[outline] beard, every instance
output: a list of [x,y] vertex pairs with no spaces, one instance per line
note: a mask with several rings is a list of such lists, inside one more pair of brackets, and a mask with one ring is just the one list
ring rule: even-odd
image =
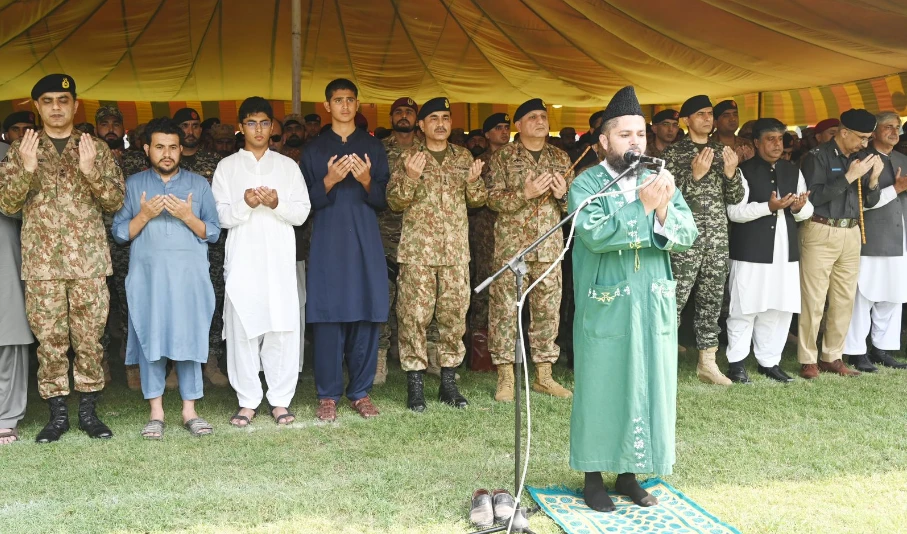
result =
[[469,149],[474,158],[478,157],[479,156],[484,153],[486,149],[480,145],[476,145]]
[[288,136],[284,144],[290,147],[295,148],[301,147],[303,143],[303,139],[297,135],[293,134]]
[[613,152],[609,150],[606,154],[605,158],[608,165],[612,169],[617,172],[621,173],[627,170],[631,165],[625,161],[623,153]]
[[172,174],[176,171],[179,165],[178,160],[170,160],[173,162],[164,166],[161,161],[153,162],[151,164],[152,169],[160,175],[165,176]]
[[184,139],[182,147],[189,148],[191,149],[197,147],[201,141],[199,139],[193,136],[188,136]]
[[105,136],[104,139],[108,146],[112,150],[119,150],[125,148],[124,137],[117,137]]
[[415,124],[409,123],[410,122],[404,119],[394,123],[392,130],[397,132],[404,133],[412,133],[415,129]]

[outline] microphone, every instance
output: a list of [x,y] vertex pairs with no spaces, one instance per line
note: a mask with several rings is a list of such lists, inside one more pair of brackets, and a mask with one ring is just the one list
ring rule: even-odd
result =
[[662,165],[665,163],[663,159],[648,156],[632,150],[631,150],[624,153],[623,158],[628,165],[637,162],[645,164],[653,164]]

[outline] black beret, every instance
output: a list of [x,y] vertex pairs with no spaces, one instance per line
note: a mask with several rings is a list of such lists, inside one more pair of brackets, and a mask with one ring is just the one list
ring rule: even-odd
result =
[[685,101],[682,106],[679,115],[682,117],[687,117],[703,109],[712,107],[712,103],[707,95],[698,95],[693,97],[692,97]]
[[444,97],[436,97],[424,103],[418,114],[418,120],[423,120],[429,115],[436,112],[450,111],[450,104],[448,99]]
[[731,110],[737,110],[737,103],[733,100],[724,100],[715,105],[713,111],[714,117],[717,118],[725,112]]
[[321,116],[315,113],[311,114],[305,115],[304,120],[306,123],[311,122],[315,122],[319,124],[321,123]]
[[594,113],[590,116],[589,120],[589,124],[590,128],[594,127],[596,122],[599,120],[604,113],[604,110],[602,110]]
[[652,125],[660,123],[666,120],[670,120],[679,121],[679,112],[673,109],[665,109],[655,114],[652,119]]
[[536,98],[527,101],[520,105],[515,112],[513,118],[514,122],[521,120],[522,117],[533,111],[547,111],[547,108],[542,99]]
[[874,115],[864,109],[851,109],[844,112],[840,117],[841,125],[850,130],[866,134],[872,133],[875,129],[876,125],[876,120]]
[[220,119],[216,117],[212,117],[208,119],[207,119],[201,123],[202,130],[206,130],[210,128],[214,125],[216,124],[220,124]]
[[73,78],[65,74],[51,74],[42,78],[36,83],[31,92],[32,100],[37,100],[43,93],[70,92],[74,99],[76,96],[76,85]]
[[175,124],[179,125],[185,122],[193,120],[200,120],[200,116],[195,109],[186,107],[178,110],[173,116],[172,120]]
[[473,137],[484,137],[484,133],[482,129],[473,129],[468,132],[467,136],[467,140]]
[[507,113],[495,113],[486,118],[483,124],[483,128],[482,129],[485,134],[495,128],[499,124],[504,123],[508,124],[508,128],[511,124],[510,117]]
[[295,125],[302,126],[302,123],[296,118],[287,118],[283,123],[283,127],[285,128],[291,125]]
[[786,129],[784,124],[779,120],[775,118],[761,118],[753,122],[752,131],[752,139],[757,140],[761,137],[762,133],[769,131],[785,131]]
[[36,124],[35,116],[33,112],[29,111],[18,111],[7,116],[3,122],[3,132],[8,131],[14,124],[21,123],[26,123],[34,125]]
[[610,101],[602,116],[603,123],[617,117],[626,116],[644,116],[634,90],[633,86],[626,86],[619,90]]

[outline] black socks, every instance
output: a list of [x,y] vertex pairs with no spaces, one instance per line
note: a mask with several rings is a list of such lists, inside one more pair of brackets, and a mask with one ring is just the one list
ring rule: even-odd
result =
[[643,507],[648,507],[658,504],[658,500],[654,496],[650,495],[640,487],[634,473],[623,473],[618,475],[615,485],[615,489],[617,492],[627,496],[637,505]]
[[611,512],[617,509],[609,496],[603,482],[602,477],[600,472],[585,472],[585,481],[583,493],[586,504],[594,510],[601,512]]

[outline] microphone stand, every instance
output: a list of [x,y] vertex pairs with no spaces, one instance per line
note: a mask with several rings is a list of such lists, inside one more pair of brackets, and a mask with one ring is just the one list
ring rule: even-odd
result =
[[[514,273],[515,279],[516,300],[518,304],[523,292],[523,278],[528,271],[528,267],[525,262],[525,256],[536,249],[540,244],[571,220],[583,209],[587,206],[589,202],[583,202],[577,209],[567,215],[557,224],[547,231],[526,248],[509,260],[495,273],[489,277],[473,290],[477,294],[484,290],[495,280],[509,270]],[[523,360],[523,341],[517,328],[514,353],[515,375],[517,383],[514,393],[515,431],[514,456],[515,460],[514,477],[514,492],[518,492],[520,488],[521,424],[521,388],[519,384],[519,378],[522,374]],[[540,509],[537,505],[528,511],[525,507],[515,510],[511,532],[533,533],[528,526],[528,517]],[[635,159],[628,168],[603,186],[596,195],[606,191],[632,171],[636,170],[640,163],[639,159]],[[508,525],[504,524],[484,530],[474,532],[471,534],[489,534],[508,530]],[[520,495],[514,495],[518,503]],[[518,311],[516,321],[520,320]]]

